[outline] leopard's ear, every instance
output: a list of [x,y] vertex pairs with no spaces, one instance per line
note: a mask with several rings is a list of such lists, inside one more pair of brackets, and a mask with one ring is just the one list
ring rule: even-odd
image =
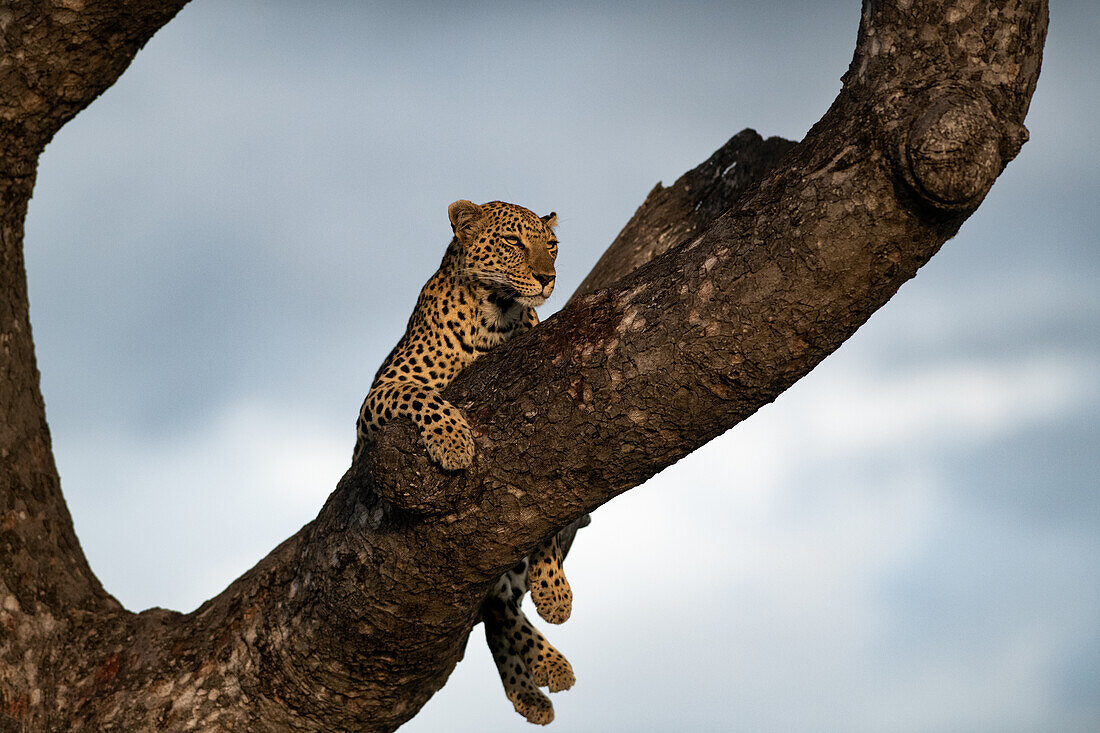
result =
[[467,200],[459,200],[452,203],[448,208],[448,213],[452,230],[459,239],[464,242],[476,234],[479,229],[479,225],[484,217],[484,212],[481,207]]
[[558,224],[556,212],[552,212],[539,218],[551,229],[555,228]]

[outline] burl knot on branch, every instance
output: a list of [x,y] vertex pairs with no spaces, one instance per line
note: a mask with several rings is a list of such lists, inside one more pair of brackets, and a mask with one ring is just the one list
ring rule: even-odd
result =
[[386,425],[381,438],[365,452],[359,464],[353,468],[377,494],[394,507],[415,515],[434,516],[456,512],[476,501],[481,490],[481,482],[473,477],[479,469],[476,452],[470,468],[458,471],[445,471],[431,461],[412,423],[406,420],[400,420]]
[[1008,162],[1014,158],[1029,135],[1024,125],[998,118],[987,99],[971,89],[948,86],[933,88],[916,97],[911,105],[911,123],[898,131],[895,163],[908,186],[921,200],[935,208],[951,212],[976,207]]

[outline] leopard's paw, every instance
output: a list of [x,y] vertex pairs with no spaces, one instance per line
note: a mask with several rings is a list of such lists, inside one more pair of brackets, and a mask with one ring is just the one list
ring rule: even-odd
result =
[[554,693],[570,689],[575,682],[575,676],[570,664],[566,658],[553,647],[548,647],[539,653],[537,659],[531,662],[531,673],[536,685],[540,687],[547,687],[550,692]]
[[465,469],[472,463],[475,448],[471,430],[460,416],[443,415],[440,419],[422,429],[422,435],[430,458],[446,470],[451,471]]
[[544,620],[554,624],[561,624],[571,616],[572,594],[571,589],[560,564],[551,558],[540,557],[530,564],[528,571],[528,588],[538,613]]
[[551,702],[547,697],[536,690],[518,692],[508,695],[516,711],[532,724],[546,725],[552,722],[554,718],[554,710]]

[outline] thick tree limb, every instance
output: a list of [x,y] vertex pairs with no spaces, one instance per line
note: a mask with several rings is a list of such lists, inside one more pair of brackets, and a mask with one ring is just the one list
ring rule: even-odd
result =
[[[656,192],[568,306],[535,330],[480,359],[448,389],[447,397],[463,407],[479,435],[476,462],[467,472],[446,476],[429,463],[410,426],[391,423],[372,456],[350,469],[315,520],[194,614],[124,612],[100,590],[77,547],[56,482],[34,369],[19,249],[28,184],[5,183],[3,292],[16,316],[5,315],[3,365],[14,378],[0,398],[6,416],[3,440],[6,493],[0,506],[0,549],[11,562],[0,576],[0,717],[34,729],[180,729],[190,724],[241,730],[391,730],[412,716],[444,681],[461,655],[488,583],[549,533],[651,476],[761,408],[832,352],[930,258],[972,212],[1025,138],[1023,120],[1037,79],[1046,27],[1045,1],[897,2],[865,5],[855,56],[834,106],[772,173],[751,187],[732,209],[713,220],[685,209],[718,210],[688,176],[681,192]],[[47,579],[37,586],[26,578],[44,567]]]
[[0,137],[4,152],[34,161],[45,145],[61,127],[113,83],[129,65],[139,49],[186,4],[186,0],[18,0],[0,4]]
[[752,130],[744,130],[732,138],[706,161],[685,174],[669,188],[658,183],[573,295],[573,299],[610,285],[671,247],[703,232],[733,205],[746,189],[774,169],[780,158],[796,144],[791,141],[776,137],[764,140]]
[[117,79],[141,46],[185,4],[185,0],[139,0],[108,2],[104,0],[24,0],[0,4],[0,730],[62,728],[68,719],[53,716],[65,678],[65,640],[79,628],[90,628],[100,614],[120,613],[121,607],[106,593],[92,573],[79,546],[60,488],[42,401],[30,327],[22,247],[24,221],[34,182],[38,156],[57,130]]

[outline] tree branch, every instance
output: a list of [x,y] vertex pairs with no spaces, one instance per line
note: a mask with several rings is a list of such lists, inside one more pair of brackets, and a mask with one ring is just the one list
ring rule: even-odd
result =
[[[477,457],[468,471],[447,475],[430,464],[410,425],[387,425],[374,452],[349,470],[315,520],[202,608],[186,616],[159,610],[133,615],[105,606],[66,621],[66,661],[45,672],[53,691],[5,713],[34,728],[81,724],[95,729],[182,728],[189,724],[249,730],[393,729],[412,716],[444,682],[461,655],[489,583],[548,534],[657,472],[760,409],[832,352],[932,256],[975,208],[1025,138],[1022,122],[1037,79],[1046,24],[1045,1],[866,3],[854,58],[834,105],[774,171],[755,184],[721,217],[689,175],[679,193],[656,191],[567,307],[536,329],[480,359],[447,389],[446,397],[463,407],[477,434]],[[39,643],[40,659],[56,638]]]
[[794,142],[777,137],[764,140],[755,131],[746,129],[732,138],[706,161],[684,175],[667,189],[658,183],[573,295],[573,299],[610,285],[660,254],[704,231],[732,206],[748,188],[773,170],[782,156],[795,146]]
[[68,670],[54,660],[71,631],[93,629],[98,616],[121,613],[121,606],[102,589],[81,551],[60,488],[40,388],[29,319],[26,280],[22,246],[27,205],[33,190],[38,155],[61,126],[115,81],[149,37],[184,5],[186,0],[117,2],[69,0],[60,2],[24,1],[0,3],[0,391],[0,729],[13,719],[34,729],[66,729],[71,720],[51,713],[60,699]]
[[186,4],[188,0],[20,0],[0,3],[0,49],[3,53],[0,75],[0,144],[6,156],[35,159],[57,130],[117,80],[142,46]]

